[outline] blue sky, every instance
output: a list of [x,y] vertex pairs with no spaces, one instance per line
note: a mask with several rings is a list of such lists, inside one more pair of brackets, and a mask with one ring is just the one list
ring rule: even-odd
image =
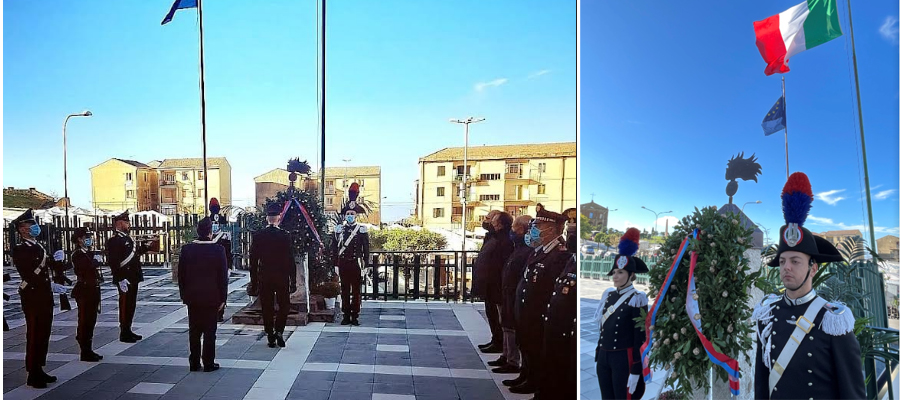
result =
[[[575,139],[576,87],[576,2],[478,2],[340,1],[329,2],[327,12],[327,165],[377,165],[382,166],[386,220],[403,218],[411,210],[417,159],[445,147],[463,145],[463,128],[447,120],[475,115],[488,118],[471,129],[471,145],[571,141]],[[62,195],[61,124],[67,114],[90,108],[94,116],[69,121],[69,189],[74,205],[91,206],[89,168],[112,157],[140,160],[201,156],[196,10],[178,10],[172,23],[159,26],[172,1],[153,1],[7,2],[3,9],[4,69],[4,186],[33,187]],[[227,156],[233,168],[233,195],[237,204],[253,203],[253,178],[298,156],[318,166],[316,5],[313,1],[266,0],[252,3],[252,7],[237,7],[242,2],[208,2],[204,7],[208,156]],[[31,165],[27,173],[13,166]]]
[[[727,204],[725,169],[727,160],[738,153],[756,154],[763,169],[758,182],[741,181],[733,203],[743,206],[745,202],[761,200],[761,204],[746,205],[748,217],[770,229],[769,235],[776,237],[783,220],[779,195],[786,179],[784,137],[781,132],[765,138],[759,124],[781,94],[781,75],[764,76],[765,65],[755,45],[753,23],[795,6],[799,0],[780,0],[763,2],[723,2],[719,1],[665,2],[583,1],[581,7],[581,201],[590,201],[592,192],[597,203],[611,208],[610,226],[622,230],[628,226],[652,227],[655,217],[641,205],[659,212],[671,210],[678,220],[698,207]],[[813,231],[862,228],[866,222],[856,105],[854,100],[846,1],[838,2],[844,36],[791,58],[786,76],[790,170],[808,173],[816,197],[806,226]],[[898,233],[898,3],[889,1],[853,2],[854,30],[860,77],[870,182],[872,187],[876,237]]]

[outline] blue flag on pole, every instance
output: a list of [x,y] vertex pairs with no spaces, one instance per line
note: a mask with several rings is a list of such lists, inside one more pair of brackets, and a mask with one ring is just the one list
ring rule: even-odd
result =
[[772,107],[766,115],[762,123],[762,127],[766,136],[768,136],[786,128],[786,108],[784,102],[784,98],[782,95]]
[[176,11],[179,9],[196,8],[197,6],[197,0],[175,0],[170,10],[164,18],[161,23],[161,25],[164,25],[172,20]]

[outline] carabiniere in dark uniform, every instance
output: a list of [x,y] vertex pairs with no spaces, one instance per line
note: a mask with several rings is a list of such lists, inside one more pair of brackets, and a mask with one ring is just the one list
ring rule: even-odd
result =
[[[813,266],[821,263],[845,261],[840,253],[831,243],[802,227],[812,203],[812,190],[807,176],[800,171],[790,176],[782,192],[783,207],[786,225],[781,227],[777,253],[768,265],[772,267],[788,268],[797,280],[805,274],[805,279],[793,289],[785,283],[786,292],[780,295],[770,294],[754,309],[753,318],[757,323],[757,349],[754,387],[756,399],[861,399],[866,397],[862,367],[860,346],[853,331],[855,321],[852,311],[841,303],[828,301],[818,296],[815,290],[805,284],[814,276]],[[790,297],[791,292],[798,295],[795,300]],[[800,295],[808,286],[810,291]],[[805,260],[801,253],[810,257]]]
[[143,338],[136,334],[132,331],[132,324],[135,312],[138,288],[138,284],[144,279],[140,260],[140,256],[150,250],[146,243],[137,244],[129,235],[130,222],[127,210],[114,218],[115,232],[107,241],[106,246],[108,253],[108,260],[112,274],[113,282],[118,288],[119,306],[120,342],[133,343]]
[[[537,208],[537,215],[526,235],[526,243],[535,249],[526,263],[521,293],[517,297],[517,340],[527,369],[525,382],[509,389],[514,393],[532,393],[538,390],[543,374],[547,371],[541,356],[543,346],[544,324],[548,305],[554,289],[555,282],[562,272],[572,255],[566,251],[565,242],[561,236],[566,217],[560,214],[546,210],[539,204]],[[556,226],[560,235],[542,245],[537,234],[541,230],[536,226],[539,222],[543,224],[552,224]],[[553,371],[564,375],[568,371]],[[578,372],[573,370],[573,374]]]
[[[645,273],[650,270],[641,259],[634,256],[639,247],[640,233],[636,228],[628,228],[620,241],[613,268],[607,275],[614,275],[618,269],[628,273],[628,280],[620,287],[609,288],[603,294],[596,318],[600,324],[600,336],[595,353],[596,370],[603,399],[641,399],[645,389],[640,358],[640,348],[646,337],[641,325],[635,322],[635,318],[641,316],[641,310],[647,310],[649,301],[646,294],[635,289],[633,282],[637,273]],[[629,382],[634,384],[633,391],[629,388]]]
[[547,314],[544,326],[544,343],[542,357],[546,371],[558,371],[558,373],[546,373],[540,382],[537,392],[537,397],[549,399],[575,399],[577,392],[577,337],[576,333],[577,327],[577,262],[572,254],[561,275],[556,279],[554,289],[547,307]]
[[72,296],[78,305],[78,325],[76,333],[76,339],[80,347],[80,361],[95,362],[100,361],[103,357],[93,351],[92,346],[92,340],[97,319],[97,315],[100,311],[101,294],[100,285],[103,281],[100,268],[100,263],[91,248],[93,241],[92,233],[82,227],[75,229],[71,237],[72,243],[78,246],[72,253],[71,259],[77,279],[76,283],[72,291]]
[[341,213],[344,217],[345,222],[336,226],[330,249],[336,264],[341,283],[341,310],[343,314],[341,325],[359,325],[358,319],[361,307],[362,268],[366,268],[366,263],[369,258],[369,240],[366,226],[356,222],[357,215],[365,213],[365,209],[356,201],[359,194],[359,184],[354,182],[348,190],[348,201],[342,208]]
[[37,388],[46,388],[48,383],[53,383],[58,379],[43,372],[46,361],[52,325],[54,304],[50,270],[54,267],[60,267],[59,262],[50,258],[45,248],[34,239],[40,235],[41,229],[34,218],[32,209],[29,209],[12,221],[12,227],[18,231],[22,241],[12,248],[13,263],[22,280],[19,286],[19,292],[26,325],[26,345],[25,368],[28,373],[27,385]]

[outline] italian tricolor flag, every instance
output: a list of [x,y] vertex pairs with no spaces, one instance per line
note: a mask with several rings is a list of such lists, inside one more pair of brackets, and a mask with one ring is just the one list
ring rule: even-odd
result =
[[781,13],[760,21],[754,21],[754,27],[756,38],[756,43],[763,58],[767,64],[765,75],[790,72],[787,62],[792,56],[841,36],[839,21],[836,5],[837,0],[808,0]]

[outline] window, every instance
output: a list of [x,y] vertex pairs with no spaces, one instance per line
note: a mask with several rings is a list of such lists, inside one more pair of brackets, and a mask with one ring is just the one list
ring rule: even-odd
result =
[[500,196],[499,194],[495,194],[493,195],[480,195],[480,198],[479,196],[480,201],[498,201],[500,200]]
[[333,205],[333,202],[334,198],[332,197],[327,197],[327,205]]
[[437,187],[437,196],[440,197],[444,197],[445,195],[445,187]]
[[481,174],[480,176],[480,180],[499,180],[500,178],[500,174],[498,173],[495,173],[491,174]]
[[364,179],[360,179],[359,182],[360,187],[365,187],[365,181]]
[[442,208],[434,208],[433,211],[433,217],[436,218],[440,218],[444,217],[444,209]]
[[539,184],[537,188],[537,192],[539,195],[543,195],[546,194],[546,185],[542,184]]
[[126,193],[126,198],[132,199],[135,198],[135,191],[133,190],[127,190]]
[[203,198],[204,196],[204,189],[198,189],[198,196],[199,198]]
[[446,166],[438,166],[437,169],[437,176],[441,177],[446,175]]
[[144,182],[148,182],[148,174],[144,173],[146,174],[143,174],[144,180]]
[[542,162],[538,164],[538,172],[543,173],[547,172],[546,171],[547,164]]
[[191,193],[189,189],[183,189],[183,198],[187,198],[191,197]]
[[204,178],[204,172],[202,171],[198,171],[197,174],[198,178],[196,179],[200,180],[203,180]]
[[454,215],[460,215],[461,217],[462,211],[462,207],[460,206],[454,206],[452,209],[453,216]]
[[[464,166],[457,166],[456,168],[456,172],[457,176],[462,176],[464,172]],[[465,169],[467,175],[471,174],[471,166],[467,167]]]
[[131,173],[125,173],[125,180],[128,181],[132,181],[133,179],[133,174]]
[[187,172],[182,172],[182,179],[183,181],[187,181],[189,180],[189,176]]

